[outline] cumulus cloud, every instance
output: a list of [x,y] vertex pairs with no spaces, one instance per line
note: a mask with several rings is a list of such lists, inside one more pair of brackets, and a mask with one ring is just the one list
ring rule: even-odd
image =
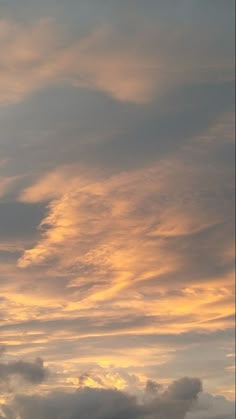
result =
[[200,380],[196,379],[183,378],[178,381],[174,381],[169,387],[167,391],[166,396],[171,399],[178,400],[191,400],[195,399],[198,393],[202,390],[202,386]]
[[22,378],[27,382],[34,384],[39,384],[46,380],[48,374],[48,370],[44,366],[43,360],[41,358],[37,358],[34,362],[27,362],[22,360],[3,363],[0,363],[0,382],[7,382],[10,377],[14,376],[18,376]]
[[146,391],[147,396],[152,396],[150,397],[156,396],[159,392],[161,390],[162,386],[156,382],[152,380],[148,380],[146,384],[145,393]]
[[[82,418],[93,419],[167,419],[184,419],[188,411],[193,407],[198,395],[201,390],[201,381],[196,379],[186,378],[186,379],[174,382],[171,386],[175,388],[174,392],[170,389],[161,393],[154,399],[147,401],[139,401],[133,397],[120,391],[112,390],[84,388],[74,393],[62,393],[54,392],[46,396],[17,396],[14,401],[12,409],[16,416],[22,419],[31,419],[32,415],[36,419],[56,419],[59,417],[65,419],[78,419]],[[189,385],[192,390],[190,393],[186,385]],[[6,413],[6,418],[12,417]]]
[[[234,408],[233,404],[222,397],[217,397],[201,392],[202,388],[201,381],[195,378],[183,378],[174,382],[166,389],[155,382],[155,386],[159,391],[152,397],[148,399],[142,396],[136,398],[126,393],[116,390],[101,389],[85,387],[73,393],[54,391],[46,395],[16,396],[10,405],[1,405],[3,418],[8,419],[33,419],[59,419],[57,418],[67,419],[143,419],[233,419],[234,415]],[[153,389],[154,381],[151,385]]]

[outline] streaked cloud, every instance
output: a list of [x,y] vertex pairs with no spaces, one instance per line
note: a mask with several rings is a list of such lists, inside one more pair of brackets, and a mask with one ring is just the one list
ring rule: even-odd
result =
[[88,418],[171,419],[232,419],[234,392],[234,298],[235,248],[234,225],[234,76],[232,0],[225,2],[207,0],[198,2],[149,0],[145,2],[129,0],[106,4],[103,0],[61,1],[10,0],[0,4],[0,126],[0,399],[0,419],[54,419],[59,415],[66,419]]

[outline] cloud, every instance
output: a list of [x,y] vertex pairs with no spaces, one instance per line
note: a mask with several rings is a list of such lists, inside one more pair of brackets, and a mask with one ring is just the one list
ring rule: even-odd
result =
[[200,419],[198,418],[205,419],[233,419],[235,416],[235,401],[229,401],[221,396],[214,396],[210,394],[205,393],[200,394],[198,403],[195,410],[187,414],[186,419]]
[[[54,391],[46,395],[16,396],[10,405],[2,405],[2,410],[3,418],[8,419],[30,419],[33,417],[36,419],[55,419],[59,418],[68,419],[78,419],[82,418],[93,419],[191,419],[199,418],[208,419],[233,419],[234,415],[234,408],[233,404],[222,397],[215,397],[209,394],[201,393],[202,388],[200,380],[193,378],[183,378],[172,383],[166,390],[163,386],[156,384],[159,390],[158,392],[148,399],[140,395],[138,399],[126,393],[116,390],[98,389],[85,387],[73,393]],[[190,386],[190,392],[188,386]]]
[[[39,240],[30,248],[26,249],[17,262],[23,276],[32,269],[45,270],[47,276],[59,278],[56,294],[50,281],[40,280],[41,291],[45,285],[50,299],[64,304],[63,316],[77,315],[78,308],[88,310],[95,307],[110,316],[116,316],[120,307],[129,310],[130,322],[121,320],[116,324],[103,321],[100,327],[89,323],[94,333],[127,331],[138,330],[155,331],[158,323],[159,332],[172,324],[172,332],[177,329],[182,331],[194,328],[214,329],[225,324],[225,318],[233,312],[232,288],[233,284],[233,261],[230,249],[233,249],[231,215],[230,211],[231,199],[225,199],[226,194],[233,195],[230,184],[221,178],[222,190],[217,181],[215,167],[210,167],[203,173],[194,164],[173,158],[165,160],[147,169],[127,172],[105,179],[81,176],[65,168],[49,174],[22,192],[20,199],[27,202],[49,200],[47,214],[39,227]],[[131,306],[137,315],[131,317]]]
[[41,75],[41,69],[43,64],[47,58],[52,52],[57,43],[53,26],[49,19],[38,21],[36,25],[27,25],[26,27],[16,22],[8,21],[2,19],[0,22],[1,43],[0,44],[2,53],[0,62],[1,66],[0,77],[0,103],[3,104],[13,103],[18,101],[33,90],[47,83],[47,79]]
[[23,378],[27,382],[34,384],[39,384],[46,380],[48,374],[48,370],[44,366],[43,359],[38,358],[33,362],[28,362],[20,360],[21,361],[14,361],[6,363],[0,363],[0,382],[7,382],[10,377],[15,376],[19,376]]
[[[138,395],[149,378],[143,401],[134,402],[135,408],[165,405],[167,398],[175,398],[176,411],[189,403],[181,400],[196,392],[199,382],[183,380],[166,388],[164,397],[161,385],[183,374],[207,379],[208,391],[232,396],[232,333],[234,305],[234,251],[232,206],[234,192],[231,178],[233,118],[227,113],[233,101],[229,8],[212,1],[188,2],[181,0],[177,6],[167,2],[148,0],[148,5],[141,2],[123,1],[104,7],[104,1],[77,2],[81,15],[72,14],[74,0],[68,6],[58,5],[55,12],[68,11],[72,18],[63,28],[58,22],[66,22],[69,16],[64,15],[57,22],[49,19],[26,21],[33,10],[50,11],[32,1],[27,11],[21,6],[16,20],[2,20],[0,24],[0,104],[18,104],[2,108],[0,150],[3,175],[0,179],[0,257],[1,269],[0,324],[1,342],[9,348],[9,365],[2,362],[3,387],[10,383],[10,390],[35,391],[25,364],[10,360],[42,357],[55,366],[58,381],[54,376],[37,389],[36,400],[54,399],[56,389],[64,397],[79,385],[130,391],[136,386]],[[211,407],[195,409],[194,416],[228,414],[221,400],[219,409]]]
[[[119,391],[111,390],[102,390],[86,388],[80,390],[75,393],[52,393],[47,396],[17,396],[13,403],[13,410],[20,419],[31,419],[33,415],[35,419],[56,419],[60,416],[64,419],[77,419],[86,417],[89,419],[152,419],[184,419],[187,412],[190,410],[197,398],[198,394],[201,390],[201,382],[196,379],[186,378],[185,381],[194,390],[191,392],[184,388],[183,382],[176,381],[173,385],[175,388],[175,393],[172,390],[161,393],[155,398],[149,401],[143,402],[139,402],[133,397]],[[179,385],[181,390],[178,392]]]
[[[67,388],[73,388],[84,364],[94,363],[106,368],[105,373],[94,372],[88,381],[97,387],[100,379],[107,387],[113,387],[115,381],[113,373],[114,365],[129,369],[142,382],[151,374],[151,379],[169,377],[169,371],[176,377],[183,372],[209,378],[210,391],[219,390],[223,395],[231,390],[232,371],[226,370],[232,363],[221,347],[223,342],[231,345],[229,328],[233,325],[232,314],[234,310],[233,291],[233,251],[231,206],[233,194],[229,168],[217,165],[209,157],[216,148],[216,134],[207,132],[204,137],[199,137],[180,152],[158,160],[155,164],[109,176],[98,175],[96,171],[82,170],[80,165],[62,166],[31,181],[21,193],[18,205],[6,206],[7,220],[12,212],[18,223],[22,211],[29,220],[27,225],[31,225],[32,214],[30,208],[34,211],[42,205],[41,224],[35,216],[33,227],[38,223],[38,230],[31,242],[22,240],[20,248],[8,263],[4,253],[1,269],[1,294],[4,299],[0,304],[2,316],[1,336],[11,344],[12,354],[49,357],[63,377],[68,376]],[[219,329],[228,329],[216,343],[211,333]],[[224,141],[225,124],[217,134],[217,145]],[[128,381],[120,374],[116,378],[121,380],[118,388],[124,389]],[[201,357],[198,343],[204,349],[205,357]],[[209,354],[213,347],[215,355],[212,362]],[[208,341],[204,345],[203,330]],[[113,372],[109,378],[109,368]],[[14,337],[21,331],[19,338]]]
[[[15,177],[0,177],[0,198],[4,197],[4,196],[8,191],[10,188],[15,182],[17,178]],[[1,166],[1,161],[0,164]]]
[[[41,312],[41,321],[18,322],[12,329],[31,330],[41,334],[41,342],[47,341],[47,349],[36,349],[43,351],[43,357],[50,355],[51,363],[56,349],[61,360],[67,363],[68,376],[73,384],[77,376],[76,367],[78,362],[83,375],[82,363],[96,363],[100,366],[105,366],[109,369],[103,374],[96,370],[85,382],[98,386],[98,380],[112,387],[114,376],[108,378],[109,370],[115,366],[129,369],[138,377],[168,377],[169,371],[177,377],[183,371],[216,380],[215,370],[220,378],[216,385],[223,392],[230,388],[231,372],[223,370],[232,363],[221,348],[222,340],[230,345],[226,332],[217,343],[212,343],[214,339],[210,332],[228,328],[233,325],[233,318],[229,317],[234,311],[233,290],[233,270],[230,204],[231,187],[226,172],[220,179],[214,167],[210,166],[202,171],[198,159],[181,160],[170,157],[147,169],[130,171],[104,179],[80,174],[80,169],[63,167],[39,180],[22,193],[21,200],[37,202],[48,199],[48,212],[39,228],[39,239],[31,248],[26,249],[19,260],[19,274],[25,278],[33,273],[38,279],[38,290],[25,286],[25,304],[38,305],[35,298],[45,302],[51,314]],[[119,373],[120,389],[126,388],[127,381]],[[60,315],[55,315],[56,308],[60,306]],[[205,356],[201,357],[199,347],[204,350]],[[214,348],[214,360],[211,360],[211,352]],[[58,285],[55,291],[55,277]]]
[[178,400],[194,400],[200,391],[202,391],[202,385],[199,379],[195,379],[183,378],[181,379],[173,382],[169,387],[167,391],[166,396],[171,399]]
[[2,245],[12,239],[16,238],[21,241],[23,237],[26,238],[30,236],[35,234],[37,226],[45,215],[45,209],[44,205],[18,203],[14,201],[7,200],[7,201],[0,202],[0,232]]
[[[55,258],[61,269],[68,269],[72,263],[75,268],[76,262],[82,268],[93,271],[93,281],[97,279],[99,285],[100,272],[107,272],[110,278],[111,292],[108,297],[117,292],[134,280],[139,282],[153,278],[180,272],[185,269],[193,271],[193,267],[201,253],[203,271],[199,275],[209,275],[210,254],[203,256],[200,247],[205,239],[218,234],[226,234],[225,215],[227,211],[226,201],[222,212],[218,185],[204,183],[204,191],[201,185],[204,178],[193,165],[175,160],[165,160],[147,170],[139,170],[115,176],[105,180],[98,180],[69,174],[63,171],[50,174],[23,192],[20,199],[26,202],[37,202],[46,198],[51,199],[48,209],[48,214],[40,224],[41,238],[33,248],[26,250],[19,262],[19,266],[23,268],[44,263]],[[216,244],[214,239],[208,247],[214,254],[219,251],[215,248]],[[212,276],[216,275],[212,264]],[[195,182],[195,192],[191,189]],[[136,187],[138,183],[140,187],[138,192]],[[70,286],[76,285],[76,279]],[[59,180],[61,187],[57,187]],[[231,185],[225,185],[226,189]]]
[[145,391],[147,395],[152,397],[156,396],[159,392],[161,390],[162,386],[156,382],[152,380],[148,380],[146,384],[146,386]]
[[116,25],[104,25],[85,36],[78,35],[73,39],[71,35],[50,19],[44,19],[23,27],[20,23],[0,20],[0,32],[2,36],[1,47],[3,51],[1,63],[0,84],[0,104],[18,102],[33,91],[53,84],[62,85],[68,83],[73,86],[83,87],[104,92],[118,100],[141,104],[146,103],[157,97],[161,97],[165,92],[179,84],[196,81],[201,82],[219,80],[219,74],[222,81],[232,79],[233,75],[232,64],[228,56],[221,50],[222,60],[219,59],[219,51],[209,39],[207,33],[202,32],[201,44],[194,31],[189,28],[181,29],[172,28],[175,36],[170,36],[165,28],[140,23],[143,29],[138,31],[131,27],[124,25],[123,31]]

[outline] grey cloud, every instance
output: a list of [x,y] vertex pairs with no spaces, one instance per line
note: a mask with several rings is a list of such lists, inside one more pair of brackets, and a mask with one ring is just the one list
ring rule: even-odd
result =
[[[114,390],[104,390],[85,388],[75,393],[60,393],[54,392],[46,396],[20,396],[16,397],[13,405],[13,410],[20,419],[50,419],[58,419],[59,417],[65,419],[156,419],[184,419],[187,413],[191,408],[201,388],[200,381],[196,386],[196,379],[189,378],[184,380],[177,381],[170,386],[168,390],[149,402],[139,402],[134,398],[124,393]],[[191,394],[185,386],[187,382],[193,390]],[[175,391],[170,387],[174,385]],[[11,417],[6,415],[7,419]]]
[[[218,115],[225,112],[234,106],[233,83],[222,81],[219,73],[219,80],[214,83],[211,76],[209,83],[202,83],[200,74],[198,81],[179,83],[177,87],[150,105],[138,107],[118,103],[100,93],[82,89],[67,88],[62,85],[56,89],[51,87],[38,92],[19,106],[4,110],[1,116],[1,130],[0,151],[2,155],[10,158],[10,173],[35,169],[42,171],[59,163],[82,162],[112,171],[139,165],[158,158],[165,153],[176,149],[204,130],[217,119]],[[194,31],[188,27],[187,35],[181,37],[181,42],[177,41],[177,45],[166,45],[167,55],[176,55],[176,60],[181,62],[184,67],[185,58],[191,57],[195,61],[195,53],[199,55],[200,64],[207,67],[208,56],[213,50],[218,63],[231,60],[234,53],[228,50],[233,41],[231,30],[231,2],[223,6],[207,1],[208,7],[196,5],[194,1],[189,3],[184,1],[176,6],[174,1],[164,2],[149,1],[148,6],[139,1],[137,8],[152,16],[154,11],[155,20],[164,12],[165,24],[171,26],[177,13],[177,21],[191,17],[191,27],[196,25]],[[119,14],[120,26],[116,23],[115,45],[123,36],[123,18]],[[92,1],[93,8],[96,12],[110,8],[107,3],[105,8],[103,2]],[[127,24],[126,35],[127,41],[137,32]],[[151,41],[145,50],[150,48],[155,55],[156,41]],[[145,26],[140,25],[138,32],[145,32]],[[206,43],[208,47],[207,53],[202,53]],[[117,11],[117,7],[113,3],[110,9]],[[204,30],[199,31],[199,24],[204,25]],[[91,137],[99,140],[91,143]],[[165,44],[166,34],[161,41]],[[125,6],[125,10],[130,7],[124,2]],[[81,2],[79,8],[84,12]],[[203,32],[204,41],[200,38]],[[222,52],[225,58],[221,60]],[[36,1],[33,8],[37,8]],[[176,29],[171,28],[174,34]],[[75,16],[79,18],[80,12]]]
[[95,157],[93,164],[106,164],[117,170],[120,168],[135,167],[151,162],[155,161],[168,153],[177,151],[181,145],[182,146],[209,128],[222,113],[226,112],[232,108],[234,103],[233,85],[231,82],[212,84],[205,83],[178,87],[175,91],[165,97],[160,104],[155,104],[143,110],[138,111],[134,122],[127,126],[120,138],[116,137],[109,142],[93,146],[89,145],[87,150],[82,152],[85,159],[91,160]]
[[[28,20],[45,14],[45,10],[47,7],[48,14],[64,21],[68,21],[83,26],[87,26],[99,24],[109,21],[116,23],[122,19],[128,21],[132,21],[133,15],[136,18],[140,16],[142,20],[147,19],[152,20],[156,23],[161,24],[163,20],[168,21],[172,24],[180,24],[187,19],[191,20],[191,25],[199,31],[199,25],[201,25],[201,29],[210,27],[211,30],[221,27],[221,31],[227,39],[229,24],[233,28],[234,0],[205,0],[193,1],[179,0],[177,4],[174,0],[146,0],[145,3],[141,0],[124,0],[108,2],[105,0],[88,0],[85,2],[82,0],[67,0],[66,7],[64,0],[56,0],[56,8],[55,5],[55,0],[42,0],[39,2],[36,0],[21,0],[19,3],[14,0],[3,0],[0,4],[0,8],[1,14],[12,18],[16,17],[22,21]],[[224,46],[217,45],[219,48]]]
[[176,400],[194,400],[198,394],[198,393],[202,391],[202,384],[200,380],[196,378],[191,379],[187,377],[179,380],[180,381],[175,381],[170,385],[166,394],[168,398]]
[[234,377],[234,371],[230,368],[234,363],[234,359],[228,356],[229,353],[234,351],[234,340],[232,335],[231,340],[225,336],[224,341],[225,348],[222,347],[215,339],[213,335],[208,335],[208,342],[201,339],[199,335],[199,341],[194,343],[195,338],[192,344],[187,349],[186,347],[178,348],[176,344],[175,357],[166,362],[161,365],[154,366],[149,366],[146,371],[148,376],[153,378],[157,375],[160,379],[166,377],[171,370],[172,377],[177,377],[184,372],[187,375],[196,375],[203,380],[208,380],[209,389],[213,390],[213,386],[217,384],[217,388],[231,388]]
[[[54,362],[55,358],[55,353],[57,353],[57,359],[61,362],[69,358],[73,360],[79,356],[81,364],[88,355],[97,359],[101,356],[108,356],[111,354],[133,352],[138,348],[148,348],[153,357],[150,365],[141,367],[134,364],[132,370],[134,372],[141,370],[147,372],[148,376],[154,379],[156,376],[163,377],[167,377],[171,368],[172,376],[177,378],[180,374],[192,375],[192,374],[204,377],[209,373],[209,377],[220,377],[226,379],[229,374],[231,378],[232,373],[226,373],[225,368],[232,364],[230,357],[225,357],[227,350],[219,350],[223,340],[225,346],[233,349],[234,341],[234,329],[229,330],[218,330],[214,332],[193,332],[173,334],[169,333],[163,334],[159,333],[155,334],[124,334],[105,336],[99,336],[81,337],[78,339],[66,341],[56,334],[64,329],[70,331],[69,323],[64,327],[60,327],[59,321],[54,331],[51,329],[44,330],[42,323],[39,328],[36,324],[15,325],[1,328],[2,333],[8,329],[8,335],[13,341],[16,331],[20,333],[32,330],[41,330],[43,338],[54,335],[54,340],[43,347],[39,344],[32,341],[32,337],[29,333],[30,345],[33,353],[47,358],[50,362]],[[160,355],[156,349],[169,347],[168,352],[165,348],[165,354],[170,355],[175,351],[175,359],[160,365]],[[17,351],[23,351],[29,348],[29,341],[25,332],[25,339],[17,347]],[[15,345],[11,345],[9,340],[9,346],[11,350],[16,350]],[[203,351],[205,355],[205,359],[200,355]],[[214,351],[214,359],[212,359],[212,351]],[[73,331],[73,335],[77,334]]]
[[[227,245],[233,244],[234,238],[232,233],[234,228],[233,212],[226,208],[225,209],[225,222],[221,223],[195,234],[193,234],[183,238],[179,237],[171,241],[170,246],[172,248],[177,247],[179,255],[185,256],[185,272],[177,273],[173,279],[169,277],[169,280],[177,281],[181,278],[182,285],[186,281],[187,283],[198,280],[200,284],[206,276],[209,278],[219,278],[223,275],[233,271],[234,269],[234,262],[232,258],[226,261],[223,259],[222,255],[227,247]],[[213,198],[211,203],[209,199],[208,205],[214,205]],[[220,207],[217,212],[224,212]]]
[[[124,419],[135,418],[137,411],[136,405],[134,401],[122,393],[116,391],[102,390],[84,389],[79,392],[73,394],[59,393],[52,393],[47,397],[40,396],[24,397],[17,397],[13,405],[13,411],[20,414],[20,419],[32,419],[32,414],[35,419],[56,419],[60,417],[64,419],[80,419],[84,418],[91,419],[117,419],[122,417]],[[131,416],[134,412],[135,416]],[[7,419],[10,417],[6,416]]]
[[45,209],[43,205],[39,204],[39,205],[19,203],[15,202],[0,202],[0,231],[1,241],[12,238],[25,237],[34,234],[37,227],[45,214]]
[[[233,0],[203,0],[195,1],[181,0],[177,3],[172,0],[122,0],[116,3],[103,0],[69,0],[66,8],[64,0],[20,0],[3,0],[0,10],[25,21],[33,14],[50,13],[63,16],[64,24],[70,14],[70,27],[76,22],[86,26],[88,20],[99,24],[107,18],[115,30],[115,38],[130,41],[144,26],[138,24],[137,14],[150,23],[164,23],[168,29],[165,33],[176,39],[174,29],[189,26],[190,34],[175,42],[175,48],[167,43],[166,51],[184,67],[185,58],[193,59],[199,72],[193,80],[183,81],[155,101],[144,106],[119,102],[102,93],[63,86],[46,88],[28,98],[19,105],[1,109],[0,122],[1,127],[0,154],[4,174],[23,175],[21,182],[32,182],[35,178],[61,164],[76,163],[110,174],[128,168],[142,167],[153,161],[159,163],[162,158],[187,146],[191,148],[196,137],[206,133],[207,129],[216,123],[217,119],[234,106],[233,83],[222,80],[218,63],[228,64],[231,60],[233,9]],[[208,377],[208,383],[213,377],[219,388],[232,386],[232,372],[228,370],[231,360],[219,347],[231,345],[233,333],[225,328],[232,324],[232,318],[225,317],[224,329],[213,333],[195,332],[205,325],[199,321],[198,313],[177,318],[195,329],[191,332],[175,334],[168,329],[176,324],[174,317],[144,315],[140,313],[121,316],[121,310],[102,303],[103,317],[73,312],[68,320],[63,318],[64,308],[69,302],[79,301],[96,288],[96,280],[72,288],[68,287],[71,276],[83,275],[86,269],[88,279],[96,274],[92,266],[71,267],[57,273],[54,262],[49,264],[56,273],[48,275],[49,265],[24,272],[17,271],[10,263],[20,255],[0,249],[1,275],[1,289],[7,297],[3,302],[4,312],[0,310],[1,320],[0,332],[6,333],[12,352],[45,357],[63,367],[61,361],[80,359],[81,365],[88,355],[97,359],[101,356],[127,352],[134,353],[139,348],[150,349],[149,364],[140,368],[153,370],[150,376],[155,380],[155,374],[164,380],[171,373],[173,378],[186,374]],[[224,194],[232,193],[226,188],[228,167],[233,161],[233,146],[216,140],[207,144],[198,144],[199,157],[187,151],[185,158],[194,162],[205,175],[199,183],[191,183],[190,206],[185,203],[177,182],[176,193],[167,193],[169,202],[183,200],[181,207],[189,214],[201,204],[202,211],[209,211],[209,218],[220,215],[219,222],[197,233],[165,239],[166,249],[184,261],[184,269],[146,281],[138,286],[139,296],[147,301],[151,298],[162,304],[158,286],[169,284],[170,305],[175,307],[172,297],[180,295],[183,287],[198,283],[200,288],[206,288],[206,278],[214,279],[217,289],[219,281],[234,268],[234,260],[223,257],[232,242],[232,202]],[[100,398],[118,400],[124,410],[114,414],[107,410],[100,412],[101,419],[132,418],[157,419],[157,407],[162,409],[164,419],[175,409],[174,419],[180,417],[189,405],[188,398],[194,398],[200,382],[185,379],[170,386],[164,399],[152,401],[141,406],[127,396],[120,393],[99,393],[88,390],[76,395],[60,395],[52,394],[49,398],[37,397],[17,399],[15,406],[21,410],[22,419],[36,417],[35,408],[26,406],[39,406],[39,415],[48,405],[50,419],[61,414],[54,405],[63,401],[76,409],[78,397],[87,406],[85,400]],[[45,206],[9,202],[0,204],[0,234],[2,241],[22,237],[22,246],[29,247],[24,238],[30,236],[44,216]],[[0,382],[17,375],[32,383],[45,381],[44,367],[40,362],[30,363],[17,361],[9,364],[0,363]],[[194,419],[232,419],[227,407],[221,414],[216,408],[211,414],[204,408],[194,413]],[[39,298],[38,307],[22,307],[25,316],[15,315],[22,306],[14,298],[15,293]],[[200,67],[208,63],[207,51],[216,65],[208,82],[203,83]],[[214,322],[224,311],[223,307],[232,302],[228,296],[215,308],[214,319],[207,320],[215,328]],[[175,353],[175,359],[162,365],[158,349],[168,345],[167,355]],[[152,399],[159,395],[157,383],[149,381],[146,392],[152,393]],[[41,295],[56,298],[53,308],[41,302]],[[142,335],[138,328],[155,327],[156,333]],[[217,166],[218,175],[205,169],[210,165]],[[148,214],[139,207],[141,224]],[[149,44],[155,55],[156,43],[154,37]],[[126,24],[134,11],[135,25]],[[58,306],[56,297],[64,297],[64,305]],[[150,207],[150,201],[155,202],[152,193],[149,200],[145,200],[145,206]],[[215,184],[222,190],[214,196]],[[78,415],[76,410],[69,419],[77,419]],[[86,419],[86,414],[82,411],[78,419]],[[8,419],[14,417],[14,412],[5,414]],[[199,192],[203,200],[192,196]],[[105,333],[109,336],[88,336],[97,334]],[[14,198],[19,192],[10,190]],[[138,291],[135,283],[131,292]],[[87,212],[93,214],[89,203]],[[16,311],[9,310],[10,302]],[[69,333],[66,339],[61,332]],[[20,334],[19,342],[14,338]],[[91,31],[88,24],[86,32]],[[6,294],[6,283],[9,290]]]
[[48,370],[44,366],[43,360],[41,358],[37,358],[34,362],[26,362],[21,360],[17,361],[14,361],[6,363],[0,363],[0,383],[1,381],[5,382],[12,376],[16,375],[22,377],[26,381],[33,384],[39,384],[46,380],[48,374]]
[[2,406],[2,412],[4,419],[24,419],[59,419],[151,419],[234,419],[234,404],[223,397],[212,396],[211,394],[203,393],[198,393],[201,389],[201,383],[198,379],[184,378],[171,384],[166,392],[159,384],[153,382],[151,386],[155,385],[160,391],[155,398],[139,400],[123,392],[112,390],[84,388],[74,393],[56,392],[52,392],[45,396],[17,396],[10,406]]
[[145,393],[146,391],[147,395],[154,396],[156,396],[160,390],[161,388],[161,386],[159,384],[152,380],[148,380],[146,384]]
[[194,410],[188,413],[186,419],[235,419],[235,402],[228,400],[221,396],[214,396],[208,393],[202,393],[199,397],[198,402]]
[[156,161],[167,154],[174,152],[193,138],[203,132],[216,121],[219,116],[232,108],[234,104],[233,84],[229,82],[214,84],[205,83],[178,87],[159,102],[153,103],[144,107],[139,107],[116,103],[111,99],[99,93],[82,90],[78,92],[63,88],[46,90],[31,98],[19,107],[15,109],[1,121],[2,126],[3,138],[0,142],[1,154],[10,160],[4,169],[4,173],[18,174],[37,170],[43,171],[52,169],[59,164],[72,163],[81,163],[110,173],[129,168],[142,167],[150,162]]

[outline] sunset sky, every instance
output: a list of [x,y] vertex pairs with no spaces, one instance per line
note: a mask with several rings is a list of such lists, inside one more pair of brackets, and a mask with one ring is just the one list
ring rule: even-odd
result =
[[234,419],[234,197],[234,0],[0,0],[0,419]]

